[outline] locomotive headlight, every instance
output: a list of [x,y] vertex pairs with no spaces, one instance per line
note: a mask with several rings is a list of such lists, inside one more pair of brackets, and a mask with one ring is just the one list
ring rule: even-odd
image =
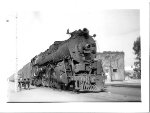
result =
[[87,49],[89,49],[91,47],[90,44],[86,44],[85,47]]

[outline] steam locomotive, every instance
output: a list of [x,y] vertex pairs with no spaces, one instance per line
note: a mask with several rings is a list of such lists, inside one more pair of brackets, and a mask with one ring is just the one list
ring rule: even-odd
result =
[[101,60],[95,60],[96,56],[96,43],[94,39],[92,38],[96,36],[95,33],[93,36],[89,35],[89,30],[85,28],[83,30],[79,29],[69,33],[69,29],[67,30],[67,34],[69,34],[70,38],[64,41],[55,41],[47,50],[43,52],[31,59],[31,64],[32,70],[31,68],[32,78],[32,85],[38,86],[42,86],[59,89],[65,90],[80,91],[101,91],[104,89],[105,79],[104,73]]

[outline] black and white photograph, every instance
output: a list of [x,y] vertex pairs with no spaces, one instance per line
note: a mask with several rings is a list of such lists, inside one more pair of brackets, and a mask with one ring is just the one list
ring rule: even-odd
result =
[[[14,110],[21,111],[22,106],[26,107],[25,111],[30,111],[26,108],[33,106],[31,111],[40,111],[39,109],[43,107],[48,107],[43,111],[68,111],[73,110],[73,112],[80,111],[117,111],[136,111],[148,110],[148,103],[147,101],[149,93],[149,63],[149,50],[148,23],[147,23],[149,16],[149,3],[138,1],[135,4],[134,0],[131,2],[110,2],[101,2],[97,0],[78,1],[61,0],[52,1],[30,0],[33,2],[23,1],[10,2],[6,11],[1,11],[0,22],[2,31],[1,35],[3,40],[1,46],[2,53],[1,58],[2,62],[1,71],[2,81],[0,84],[3,89],[1,96],[1,103],[5,103],[5,106],[9,105]],[[7,5],[7,1],[2,3]],[[76,109],[78,105],[80,109]]]
[[[17,55],[16,62],[16,73],[12,74],[8,79],[9,83],[8,96],[8,102],[54,102],[91,101],[96,101],[100,102],[106,101],[110,102],[117,101],[133,101],[141,102],[141,65],[140,26],[140,11],[137,9],[114,9],[110,10],[103,10],[105,11],[79,13],[77,19],[75,13],[66,13],[59,15],[54,14],[49,11],[45,12],[35,11],[21,14],[17,13],[14,17],[16,16],[16,36]],[[29,57],[29,62],[22,64],[28,59]],[[57,19],[65,20],[63,23]],[[24,55],[24,50],[29,54]],[[54,28],[56,22],[58,27]],[[23,44],[27,41],[27,45]],[[17,90],[18,93],[14,92]],[[86,28],[82,27],[86,26]]]

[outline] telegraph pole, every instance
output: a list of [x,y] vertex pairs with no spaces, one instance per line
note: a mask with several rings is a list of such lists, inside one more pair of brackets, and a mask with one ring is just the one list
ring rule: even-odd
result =
[[110,81],[112,81],[112,64],[111,66],[112,62],[112,58],[111,54],[109,54],[110,56]]
[[18,46],[18,38],[17,34],[18,36],[17,31],[17,26],[18,28],[17,23],[18,16],[16,12],[16,18],[15,16],[16,22],[16,71],[14,79],[15,79],[15,91],[18,92],[19,91],[18,86],[18,54],[17,56],[18,52],[18,48],[17,50]]

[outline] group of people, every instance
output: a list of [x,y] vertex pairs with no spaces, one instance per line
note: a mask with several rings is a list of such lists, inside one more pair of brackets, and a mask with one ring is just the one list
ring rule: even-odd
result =
[[22,79],[24,78],[19,78],[18,81],[18,86],[20,90],[24,88],[25,89],[29,89],[30,91],[30,85],[31,83],[29,78],[26,78]]

